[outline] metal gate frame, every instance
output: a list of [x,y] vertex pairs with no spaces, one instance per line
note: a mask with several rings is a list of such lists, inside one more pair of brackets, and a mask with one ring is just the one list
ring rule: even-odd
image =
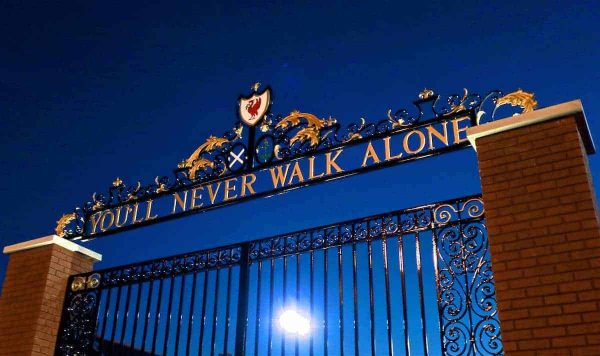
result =
[[[295,232],[273,237],[116,267],[73,276],[69,279],[56,348],[56,355],[89,355],[110,353],[140,355],[155,354],[157,333],[164,283],[168,283],[168,304],[162,353],[189,354],[193,320],[193,313],[199,273],[203,275],[201,335],[204,331],[208,274],[216,273],[213,317],[217,314],[220,272],[227,271],[226,309],[223,354],[230,352],[228,345],[234,340],[235,355],[247,355],[251,343],[253,354],[258,354],[261,278],[262,261],[269,261],[270,319],[268,323],[268,354],[272,353],[274,263],[281,258],[283,262],[283,291],[285,300],[288,259],[295,257],[296,295],[300,289],[300,255],[310,253],[310,293],[311,313],[315,303],[314,256],[322,252],[325,272],[323,284],[326,310],[328,287],[327,274],[328,249],[337,248],[338,264],[339,318],[337,322],[342,356],[345,348],[353,348],[354,355],[364,346],[359,344],[357,281],[357,246],[366,245],[368,257],[369,309],[370,321],[369,350],[374,355],[376,347],[373,274],[373,243],[381,244],[384,264],[387,352],[391,355],[394,349],[392,328],[404,335],[403,353],[410,354],[411,350],[407,313],[406,281],[403,250],[403,237],[414,240],[419,295],[422,351],[427,354],[433,341],[427,336],[422,266],[422,239],[431,236],[440,336],[441,353],[453,355],[498,354],[503,352],[485,224],[483,204],[480,196],[470,196]],[[353,343],[346,347],[342,306],[343,302],[342,248],[352,248],[353,279]],[[402,297],[403,317],[400,324],[392,323],[388,244],[393,239],[397,240]],[[250,281],[256,268],[257,283],[255,320],[249,320]],[[186,277],[192,275],[189,314],[185,321],[182,312]],[[142,350],[124,349],[127,323],[133,323],[130,345],[136,346],[136,336],[142,334]],[[152,336],[148,333],[154,283],[159,283]],[[149,283],[145,318],[140,309],[143,283]],[[323,353],[328,354],[327,328],[330,324],[324,311]],[[212,327],[210,354],[216,353],[215,337],[216,317]],[[179,296],[174,296],[175,278],[180,277]],[[231,282],[237,282],[237,294],[232,302]],[[110,312],[111,297],[116,289],[115,311]],[[248,338],[248,328],[254,328],[254,341]],[[314,353],[314,339],[310,337],[310,354]],[[146,340],[152,340],[150,350],[145,350]],[[282,338],[281,348],[284,355],[286,342]],[[174,335],[175,345],[169,345],[168,340]],[[294,353],[298,355],[298,342],[296,338]],[[136,286],[136,294],[132,302],[132,289]],[[235,314],[235,327],[229,323]],[[232,272],[237,275],[237,281],[232,281]],[[173,310],[174,297],[179,301]],[[231,306],[235,303],[235,312],[231,314]],[[200,335],[200,348],[205,339]],[[230,330],[236,331],[230,340]],[[180,347],[182,336],[186,342]],[[136,308],[130,316],[131,306]],[[124,302],[126,308],[119,310]]]

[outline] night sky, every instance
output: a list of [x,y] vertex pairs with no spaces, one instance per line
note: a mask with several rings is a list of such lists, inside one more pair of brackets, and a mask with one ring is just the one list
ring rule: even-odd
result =
[[[90,199],[93,192],[104,192],[118,175],[128,184],[151,182],[158,175],[166,175],[211,134],[220,135],[236,123],[236,98],[250,92],[250,85],[257,81],[270,85],[275,93],[271,112],[285,114],[296,108],[323,117],[334,116],[343,124],[365,117],[372,122],[384,118],[388,109],[411,108],[411,103],[425,86],[443,95],[462,92],[462,87],[483,95],[494,88],[508,92],[520,88],[535,92],[540,108],[581,98],[593,136],[600,132],[600,34],[600,5],[595,1],[457,3],[429,1],[411,5],[393,2],[374,5],[370,2],[292,5],[289,1],[266,4],[255,2],[209,4],[204,2],[177,4],[170,2],[147,4],[96,2],[50,3],[18,1],[0,5],[0,53],[1,197],[0,245],[7,245],[51,234],[60,215]],[[480,192],[475,151],[469,149],[254,201],[88,242],[84,245],[104,255],[97,267],[107,267],[272,235]],[[596,187],[600,181],[600,163],[597,156],[589,157]],[[8,257],[0,257],[0,282],[4,275]]]

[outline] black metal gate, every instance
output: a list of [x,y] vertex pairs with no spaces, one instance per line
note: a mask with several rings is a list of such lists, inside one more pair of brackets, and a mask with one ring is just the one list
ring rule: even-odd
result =
[[[482,200],[478,195],[450,201],[441,202],[250,242],[201,251],[72,276],[69,282],[56,350],[58,355],[234,355],[367,355],[409,355],[486,355],[503,354]],[[285,333],[278,321],[282,312],[291,310],[311,321],[306,335]]]

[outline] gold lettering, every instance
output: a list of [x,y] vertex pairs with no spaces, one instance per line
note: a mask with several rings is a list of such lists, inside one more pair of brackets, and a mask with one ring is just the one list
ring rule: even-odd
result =
[[[251,173],[246,175],[242,176],[242,180],[241,195],[242,197],[246,195],[246,190],[247,188],[251,195],[256,193],[255,192],[252,186],[252,185],[256,180],[256,175]],[[247,182],[247,177],[251,177],[251,181]]]
[[436,130],[434,126],[432,125],[427,127],[428,136],[429,142],[429,149],[432,150],[435,148],[433,144],[433,136],[434,136],[447,146],[449,145],[448,139],[447,126],[447,120],[442,123],[443,127],[443,134]]
[[225,181],[224,201],[226,201],[231,200],[237,198],[237,194],[232,196],[229,196],[229,192],[231,191],[235,191],[236,187],[236,185],[230,186],[230,183],[233,182],[237,182],[237,178],[232,178]]
[[146,201],[147,205],[146,209],[146,213],[145,220],[148,221],[155,219],[159,216],[157,215],[152,216],[151,213],[153,200],[151,199],[150,199]]
[[[290,164],[286,164],[285,169],[285,173],[283,173],[283,171],[282,166],[278,166],[273,168],[270,168],[270,172],[274,188],[278,188],[278,186],[284,186],[285,184],[285,180],[286,180]],[[277,169],[277,173],[276,174],[275,169]]]
[[294,164],[294,167],[292,173],[288,182],[288,185],[291,185],[294,178],[295,177],[299,178],[298,179],[298,182],[303,182],[304,180],[298,161],[297,160]]
[[369,142],[367,147],[365,153],[361,167],[365,167],[366,166],[369,159],[373,160],[373,163],[380,163],[380,160],[375,151],[373,147],[371,142]]
[[203,206],[203,205],[202,201],[199,205],[195,202],[199,199],[202,199],[202,194],[198,195],[197,196],[197,191],[199,190],[203,190],[204,187],[198,187],[193,189],[192,188],[192,192],[190,202],[190,209],[194,209],[199,208]]
[[[425,137],[423,133],[421,131],[417,130],[413,130],[408,133],[408,134],[404,136],[403,145],[404,151],[408,153],[409,154],[416,154],[420,152],[425,146]],[[419,138],[420,141],[419,148],[415,150],[411,150],[408,144],[409,139],[412,134],[417,134]]]
[[402,152],[397,155],[393,156],[391,153],[390,142],[391,137],[388,137],[384,138],[384,147],[385,157],[385,161],[395,160],[401,158],[403,154]]
[[221,184],[220,180],[217,184],[216,188],[213,192],[213,185],[211,184],[206,187],[208,187],[209,197],[212,205],[213,204],[214,204],[216,197],[221,185]]
[[326,175],[331,175],[332,173],[331,168],[333,167],[337,172],[335,173],[342,172],[343,172],[343,170],[335,161],[339,156],[342,153],[343,149],[340,149],[335,152],[335,156],[331,159],[331,152],[326,153]]
[[182,211],[185,211],[186,209],[187,197],[188,191],[184,191],[183,194],[184,194],[184,198],[182,200],[178,193],[174,193],[173,196],[174,197],[173,204],[172,214],[173,214],[177,211],[176,210],[178,204]]
[[316,175],[314,173],[314,162],[315,158],[316,157],[313,156],[309,157],[309,180],[310,180],[322,177],[325,174],[323,173]]
[[[106,210],[103,215],[100,222],[100,227],[103,232],[106,231],[113,225],[115,217],[114,213],[110,210]],[[109,213],[111,217],[108,226],[105,226],[105,224],[106,216],[109,215]]]
[[139,220],[137,218],[138,211],[139,207],[139,203],[135,203],[134,206],[133,211],[133,215],[131,224],[135,224],[143,221],[143,219]]
[[119,228],[123,226],[127,223],[128,219],[128,216],[132,209],[130,209],[132,208],[128,205],[125,206],[126,209],[124,221],[122,223],[118,222],[120,221],[121,209],[124,207],[120,207],[116,209],[116,214],[115,225],[118,229]]
[[92,231],[91,233],[92,235],[96,233],[96,231],[98,224],[100,220],[100,216],[102,215],[102,212],[99,212],[92,215],[91,215]]
[[466,132],[467,128],[468,130],[468,125],[467,127],[459,128],[459,123],[463,121],[470,121],[470,117],[462,117],[464,118],[459,118],[452,120],[454,135],[454,144],[463,143],[461,142],[467,141],[466,134],[464,138],[461,138],[460,135],[462,132]]

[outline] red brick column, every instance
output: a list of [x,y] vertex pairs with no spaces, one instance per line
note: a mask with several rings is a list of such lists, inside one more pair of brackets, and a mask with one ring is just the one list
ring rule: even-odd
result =
[[70,275],[91,271],[94,263],[102,258],[99,254],[56,236],[50,236],[6,247],[3,252],[10,254],[8,266],[0,300],[0,355],[53,355],[62,309],[67,280]]
[[598,213],[586,155],[593,153],[594,149],[580,102],[574,101],[476,127],[468,131],[469,140],[476,145],[485,207],[504,347],[507,354],[533,354],[534,350],[542,354],[567,354],[600,355],[600,235]]

